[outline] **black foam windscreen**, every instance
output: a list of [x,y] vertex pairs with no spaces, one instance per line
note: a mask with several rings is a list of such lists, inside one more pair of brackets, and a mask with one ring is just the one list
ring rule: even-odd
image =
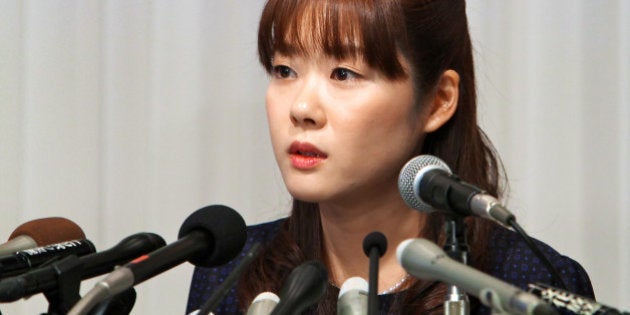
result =
[[197,255],[188,260],[195,265],[203,267],[212,267],[222,265],[228,262],[238,255],[245,243],[246,239],[246,225],[241,215],[233,209],[223,205],[211,205],[200,209],[189,216],[184,222],[179,230],[178,237],[181,238],[193,231],[201,231],[205,233],[210,241],[206,251],[201,252]]
[[376,247],[379,253],[379,256],[382,257],[387,249],[387,239],[381,232],[375,231],[370,233],[364,238],[363,243],[363,249],[366,256],[370,257],[370,252],[372,248]]

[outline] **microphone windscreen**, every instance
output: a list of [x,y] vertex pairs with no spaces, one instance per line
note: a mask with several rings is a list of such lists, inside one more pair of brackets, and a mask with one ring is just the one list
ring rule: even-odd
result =
[[319,261],[312,260],[303,263],[291,271],[280,292],[280,301],[271,314],[275,315],[298,314],[307,308],[317,303],[326,292],[328,281],[328,273],[326,267]]
[[19,236],[28,236],[36,242],[38,246],[42,246],[59,243],[72,240],[85,239],[85,235],[81,228],[74,222],[68,219],[60,217],[50,217],[48,218],[43,218],[30,221],[18,226],[9,237],[10,240]]
[[247,311],[246,315],[267,315],[271,313],[280,300],[278,296],[271,292],[263,292],[255,297]]
[[365,292],[367,295],[368,288],[368,284],[366,280],[360,277],[351,277],[345,281],[340,289],[339,296],[340,297],[349,292],[355,290],[361,292]]
[[368,294],[369,286],[366,280],[360,277],[351,277],[344,282],[340,289],[337,306],[337,315],[363,315],[368,313]]
[[208,249],[189,259],[190,262],[197,266],[206,267],[213,267],[225,264],[237,256],[244,246],[246,239],[246,225],[241,215],[233,209],[223,205],[212,205],[200,209],[189,216],[184,222],[179,230],[178,237],[181,238],[195,230],[201,230],[210,237]]
[[366,256],[370,257],[370,252],[372,248],[376,247],[379,253],[379,257],[383,256],[387,249],[387,239],[381,232],[375,231],[370,233],[364,238],[363,243],[363,249]]

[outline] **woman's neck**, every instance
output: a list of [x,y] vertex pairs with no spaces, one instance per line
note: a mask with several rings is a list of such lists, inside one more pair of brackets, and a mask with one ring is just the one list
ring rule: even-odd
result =
[[349,277],[358,276],[368,280],[369,272],[369,260],[363,250],[363,240],[370,232],[379,231],[387,237],[387,250],[379,261],[379,285],[378,292],[383,292],[395,285],[407,274],[397,261],[395,253],[397,245],[404,240],[409,238],[418,237],[424,223],[425,215],[409,208],[397,197],[379,202],[372,201],[350,207],[343,207],[334,204],[324,203],[319,204],[324,242],[324,253],[328,264],[331,282],[339,288]]

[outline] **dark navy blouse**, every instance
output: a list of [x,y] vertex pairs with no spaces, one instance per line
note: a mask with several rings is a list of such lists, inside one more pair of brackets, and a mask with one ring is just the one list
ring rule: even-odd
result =
[[[551,275],[542,263],[516,233],[506,229],[497,228],[491,240],[489,255],[492,267],[488,274],[526,290],[528,285],[535,282],[552,283]],[[285,219],[274,221],[248,227],[247,232],[248,238],[241,256],[225,265],[215,268],[195,268],[190,289],[187,307],[187,313],[199,308],[209,298],[212,293],[224,280],[238,263],[242,257],[256,242],[265,243],[271,241],[278,231],[281,224]],[[581,265],[570,258],[561,255],[549,246],[539,241],[535,241],[540,249],[560,273],[569,291],[582,296],[594,298],[593,290],[588,275]],[[230,314],[242,314],[238,309],[238,302],[236,296],[236,290],[233,288],[222,301],[218,308],[212,311],[217,315]],[[391,305],[398,293],[380,295],[380,314],[387,314]],[[471,314],[490,314],[490,310],[485,305],[471,310]]]

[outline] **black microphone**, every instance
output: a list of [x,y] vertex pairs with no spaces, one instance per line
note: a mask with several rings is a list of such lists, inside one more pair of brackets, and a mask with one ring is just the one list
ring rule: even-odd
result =
[[62,258],[72,255],[81,256],[96,252],[94,245],[87,239],[77,240],[67,241],[55,244],[19,251],[13,254],[0,257],[0,278],[5,278],[21,274],[37,267],[45,263],[51,263]]
[[387,239],[381,232],[375,231],[366,236],[363,241],[363,247],[364,253],[369,257],[369,275],[368,298],[368,315],[374,315],[378,313],[379,306],[378,293],[378,282],[379,262],[379,258],[383,256],[387,249]]
[[396,252],[398,261],[409,274],[425,280],[436,280],[455,285],[475,296],[484,304],[499,312],[520,315],[554,315],[559,314],[555,309],[534,295],[459,262],[451,258],[433,242],[420,238],[406,240],[399,244]]
[[68,219],[60,217],[49,217],[29,221],[22,224],[15,229],[9,237],[8,241],[0,245],[0,256],[16,253],[18,251],[74,240],[86,239],[85,235],[81,228],[74,222]]
[[23,297],[56,289],[58,282],[58,268],[66,262],[70,262],[75,259],[80,267],[81,274],[80,279],[86,279],[109,272],[117,265],[128,262],[128,261],[165,245],[165,241],[158,235],[151,233],[139,233],[128,237],[119,242],[116,246],[104,251],[79,257],[72,255],[50,265],[33,270],[24,274],[0,281],[0,302],[10,302],[15,301]]
[[98,303],[188,260],[196,266],[211,267],[222,265],[234,258],[242,249],[246,240],[246,228],[244,220],[234,209],[221,205],[213,205],[197,210],[186,219],[179,230],[178,240],[162,248],[141,257],[115,270],[100,281],[71,309],[68,315],[77,314],[84,314]]
[[542,283],[536,283],[534,284],[528,284],[529,292],[534,294],[555,307],[560,310],[566,310],[578,315],[630,315],[630,312],[622,312],[616,309],[599,303],[592,299],[575,294],[571,292]]
[[425,212],[442,211],[452,214],[463,215],[473,215],[494,220],[506,226],[510,226],[510,221],[515,220],[514,215],[508,210],[494,197],[486,193],[482,190],[468,183],[461,181],[457,176],[453,175],[449,167],[437,157],[429,155],[420,155],[408,161],[399,174],[398,184],[400,195],[408,206],[414,209]]
[[279,294],[280,300],[270,315],[286,315],[301,314],[304,310],[318,302],[326,292],[328,280],[328,272],[321,262],[313,260],[301,264],[290,273]]

